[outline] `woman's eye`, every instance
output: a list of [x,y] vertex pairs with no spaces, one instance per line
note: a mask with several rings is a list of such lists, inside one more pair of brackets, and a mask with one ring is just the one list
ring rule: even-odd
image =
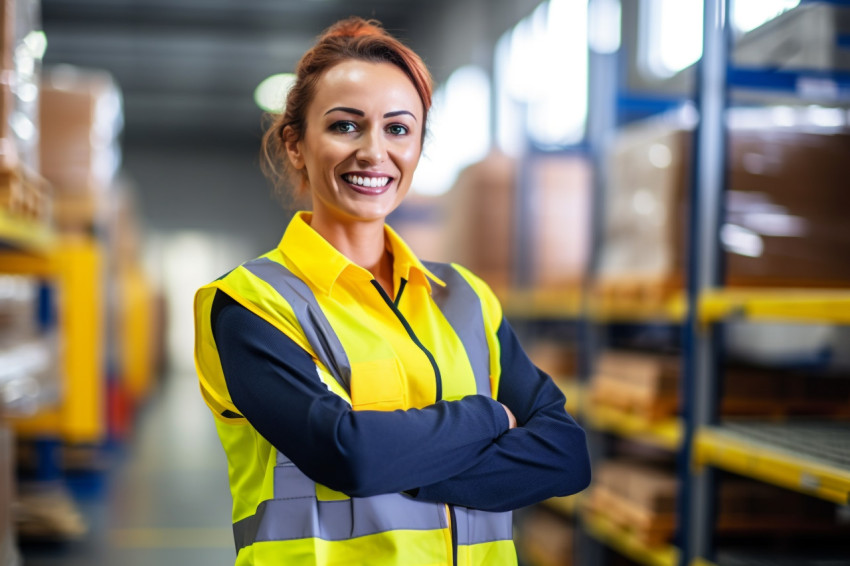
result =
[[409,130],[406,126],[399,124],[391,124],[387,129],[390,134],[395,135],[403,135],[407,134]]
[[347,121],[339,121],[332,124],[331,129],[336,132],[341,133],[351,133],[356,130],[356,126],[354,123]]

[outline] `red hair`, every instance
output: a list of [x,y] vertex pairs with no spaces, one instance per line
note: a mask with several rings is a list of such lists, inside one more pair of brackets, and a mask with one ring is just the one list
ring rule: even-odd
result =
[[[296,80],[286,96],[284,113],[274,116],[262,139],[263,171],[279,187],[288,180],[297,181],[303,173],[293,170],[286,154],[285,143],[287,139],[299,141],[303,138],[306,126],[306,112],[315,95],[316,86],[321,76],[331,67],[348,60],[360,60],[379,63],[389,63],[398,67],[409,77],[423,104],[423,123],[427,123],[427,115],[430,108],[433,88],[430,73],[421,58],[408,47],[387,33],[378,21],[351,17],[331,26],[320,35],[315,45],[303,55],[296,68]],[[424,141],[425,130],[423,126],[422,137]]]

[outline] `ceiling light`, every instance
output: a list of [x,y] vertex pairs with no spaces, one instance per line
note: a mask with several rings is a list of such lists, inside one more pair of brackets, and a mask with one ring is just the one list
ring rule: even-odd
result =
[[254,92],[254,99],[256,104],[262,109],[268,112],[278,113],[282,113],[284,108],[286,96],[289,89],[295,81],[295,75],[291,73],[282,73],[273,75],[263,80],[257,87]]

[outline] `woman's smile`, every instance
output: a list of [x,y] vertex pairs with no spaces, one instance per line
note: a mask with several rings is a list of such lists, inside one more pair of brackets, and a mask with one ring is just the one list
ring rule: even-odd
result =
[[368,195],[381,195],[389,190],[393,178],[379,173],[359,172],[345,173],[341,176],[343,181],[353,190],[361,194]]

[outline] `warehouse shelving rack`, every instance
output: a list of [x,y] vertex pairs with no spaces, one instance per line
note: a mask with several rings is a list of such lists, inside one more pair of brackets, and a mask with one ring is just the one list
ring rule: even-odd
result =
[[[677,455],[677,475],[681,483],[678,512],[680,530],[672,545],[647,548],[606,518],[583,510],[579,498],[545,503],[565,515],[576,516],[583,533],[641,564],[712,565],[715,558],[714,525],[715,470],[724,470],[840,504],[850,504],[850,427],[842,425],[762,423],[719,424],[720,378],[720,325],[734,321],[850,325],[850,290],[831,289],[737,288],[724,286],[720,234],[726,178],[725,117],[731,92],[777,95],[806,102],[846,105],[850,102],[850,72],[765,70],[735,67],[730,56],[731,34],[727,19],[733,0],[704,0],[704,54],[697,66],[698,79],[695,98],[700,118],[696,128],[692,178],[687,285],[684,291],[663,302],[644,303],[597,297],[592,291],[599,254],[607,169],[603,157],[623,112],[622,104],[637,105],[648,112],[667,110],[685,101],[669,97],[653,102],[649,98],[618,91],[619,53],[590,52],[590,107],[587,147],[594,166],[594,229],[588,278],[577,296],[554,298],[528,293],[507,298],[506,313],[523,313],[523,318],[568,319],[579,325],[579,383],[564,390],[571,413],[583,421],[591,434],[609,434],[662,449]],[[682,326],[682,417],[654,424],[623,412],[595,405],[585,391],[595,356],[596,326],[622,322],[640,325],[657,322]],[[598,564],[599,553],[582,556],[581,564]],[[828,4],[850,5],[847,0],[828,0]]]
[[[679,513],[690,529],[683,535],[681,564],[714,558],[713,532],[715,483],[712,470],[721,469],[846,505],[850,500],[850,426],[839,424],[719,423],[718,323],[734,320],[775,322],[847,324],[850,320],[850,292],[830,290],[770,289],[736,289],[723,286],[719,235],[725,179],[725,114],[731,90],[778,92],[806,101],[845,104],[850,101],[850,73],[825,71],[777,71],[736,67],[731,61],[728,19],[733,0],[705,0],[703,56],[699,66],[698,103],[700,110],[695,161],[688,286],[689,308],[686,330],[685,458],[682,464],[694,466],[685,474]],[[850,5],[846,0],[831,0],[828,4]]]
[[[725,184],[725,116],[730,90],[789,94],[814,101],[846,104],[850,99],[850,73],[821,71],[773,71],[739,68],[730,63],[730,32],[727,20],[732,0],[705,0],[704,56],[698,66],[699,79],[696,100],[701,118],[696,129],[689,242],[687,289],[666,302],[650,304],[595,300],[587,284],[583,290],[581,307],[577,313],[573,299],[552,309],[551,302],[526,298],[516,304],[518,310],[532,304],[531,316],[575,318],[582,327],[619,322],[638,324],[662,321],[683,326],[682,418],[655,424],[590,402],[581,385],[564,393],[580,400],[570,408],[591,430],[630,439],[675,453],[681,488],[678,513],[683,530],[676,536],[676,545],[648,549],[604,518],[577,509],[585,533],[641,564],[709,565],[714,557],[713,531],[715,482],[712,470],[721,469],[846,505],[850,500],[850,462],[845,448],[850,444],[850,429],[841,425],[718,425],[719,385],[719,324],[736,320],[771,322],[850,324],[850,291],[818,289],[744,289],[724,287],[719,237]],[[599,228],[604,204],[605,166],[600,160],[615,129],[624,95],[616,90],[617,54],[591,52],[591,101],[588,144],[595,166],[594,247],[600,240]],[[586,329],[582,341],[581,383],[585,383],[592,370],[594,333]],[[575,499],[567,503],[550,501],[547,505],[576,513]],[[682,102],[671,98],[655,106],[665,110]],[[593,279],[598,250],[593,251],[589,281]],[[819,443],[811,441],[816,436],[832,439]],[[793,444],[794,436],[805,440]]]
[[44,224],[17,218],[0,207],[0,252],[4,249],[21,250],[36,254],[47,252],[56,237],[50,227]]

